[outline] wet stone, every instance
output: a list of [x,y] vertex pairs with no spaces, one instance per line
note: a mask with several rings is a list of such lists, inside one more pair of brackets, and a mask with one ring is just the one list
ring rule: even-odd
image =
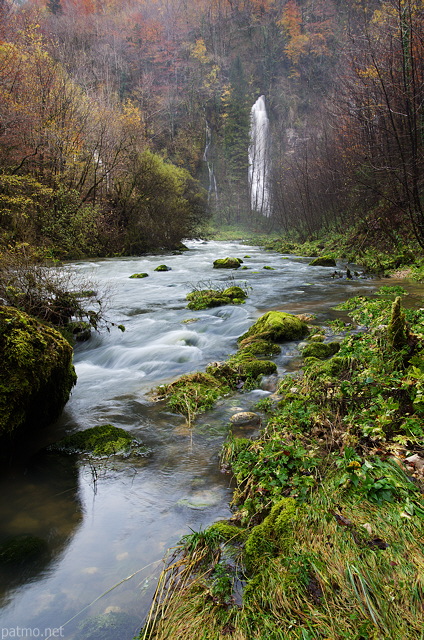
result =
[[240,413],[233,414],[230,418],[230,423],[237,426],[254,425],[258,424],[262,421],[259,415],[253,412],[238,412]]

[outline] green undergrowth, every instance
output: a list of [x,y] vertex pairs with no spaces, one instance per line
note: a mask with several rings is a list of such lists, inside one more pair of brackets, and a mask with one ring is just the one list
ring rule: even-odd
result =
[[241,640],[412,640],[424,639],[424,477],[418,467],[404,466],[404,459],[412,454],[424,459],[424,336],[422,332],[424,311],[405,308],[401,289],[386,287],[374,299],[354,298],[342,306],[351,313],[354,322],[335,355],[323,354],[326,359],[305,355],[302,373],[284,377],[279,388],[280,400],[267,403],[268,422],[255,438],[229,438],[222,452],[222,465],[234,478],[233,517],[182,539],[161,577],[151,610],[140,638],[146,639],[216,640],[225,637]]
[[383,275],[390,275],[400,269],[411,269],[410,277],[419,282],[424,281],[424,259],[423,250],[412,239],[405,245],[400,241],[389,243],[367,241],[367,236],[358,229],[352,228],[351,230],[342,234],[334,232],[317,239],[300,242],[294,239],[276,238],[269,240],[263,239],[262,243],[265,248],[287,254],[311,257],[324,257],[343,260],[357,265],[367,272]]

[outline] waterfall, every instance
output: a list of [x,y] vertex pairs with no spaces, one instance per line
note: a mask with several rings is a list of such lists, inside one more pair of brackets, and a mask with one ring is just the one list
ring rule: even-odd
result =
[[218,193],[213,163],[209,158],[209,151],[211,146],[212,140],[212,133],[209,125],[206,120],[205,144],[205,148],[203,156],[203,159],[207,166],[209,179],[208,194],[208,202],[210,202],[212,197],[214,197],[216,202],[218,202]]
[[265,100],[265,96],[261,95],[256,101],[251,110],[250,144],[249,149],[249,180],[252,211],[257,211],[268,217],[271,213],[269,187],[268,183],[269,177],[269,121],[266,110]]

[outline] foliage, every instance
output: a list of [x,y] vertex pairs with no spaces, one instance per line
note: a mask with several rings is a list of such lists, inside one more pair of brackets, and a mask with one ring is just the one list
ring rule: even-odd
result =
[[94,283],[86,278],[81,278],[71,269],[64,266],[51,265],[46,261],[47,255],[41,251],[36,252],[28,244],[21,244],[0,253],[0,297],[8,304],[57,327],[65,327],[72,321],[85,322],[95,329],[99,329],[102,325],[106,324],[104,309],[106,302],[106,296],[99,293]]

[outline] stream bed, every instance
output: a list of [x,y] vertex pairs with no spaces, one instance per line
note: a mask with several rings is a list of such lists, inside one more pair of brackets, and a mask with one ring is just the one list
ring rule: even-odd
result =
[[[334,268],[310,267],[308,258],[286,256],[236,242],[187,242],[190,251],[184,253],[78,262],[73,265],[78,273],[108,288],[109,306],[108,317],[115,325],[124,324],[125,333],[115,326],[76,346],[74,361],[79,380],[60,419],[27,442],[27,459],[4,470],[0,479],[0,539],[29,533],[46,540],[46,552],[34,562],[0,568],[0,637],[58,637],[78,640],[101,639],[131,640],[142,625],[150,604],[165,553],[184,535],[230,515],[231,490],[229,477],[219,472],[219,450],[229,430],[229,417],[238,410],[249,410],[272,390],[271,386],[227,398],[198,420],[193,430],[188,430],[182,417],[168,412],[149,398],[150,389],[187,373],[204,369],[209,362],[223,360],[237,349],[237,338],[261,315],[272,308],[292,313],[314,313],[318,324],[340,316],[332,308],[352,295],[369,294],[381,284],[380,280],[334,278]],[[68,433],[107,423],[126,429],[147,446],[150,454],[136,459],[89,462],[45,452],[44,448]],[[185,296],[193,287],[206,288],[234,283],[250,289],[246,304],[196,311],[187,310]],[[298,343],[287,343],[275,359],[281,376],[299,366]],[[242,258],[245,269],[234,271],[213,269],[213,260],[229,256]],[[116,625],[113,636],[100,631],[107,620]],[[130,279],[132,273],[148,272],[148,278]],[[161,263],[172,268],[164,273],[153,271]],[[346,265],[339,265],[337,270],[343,274]]]

